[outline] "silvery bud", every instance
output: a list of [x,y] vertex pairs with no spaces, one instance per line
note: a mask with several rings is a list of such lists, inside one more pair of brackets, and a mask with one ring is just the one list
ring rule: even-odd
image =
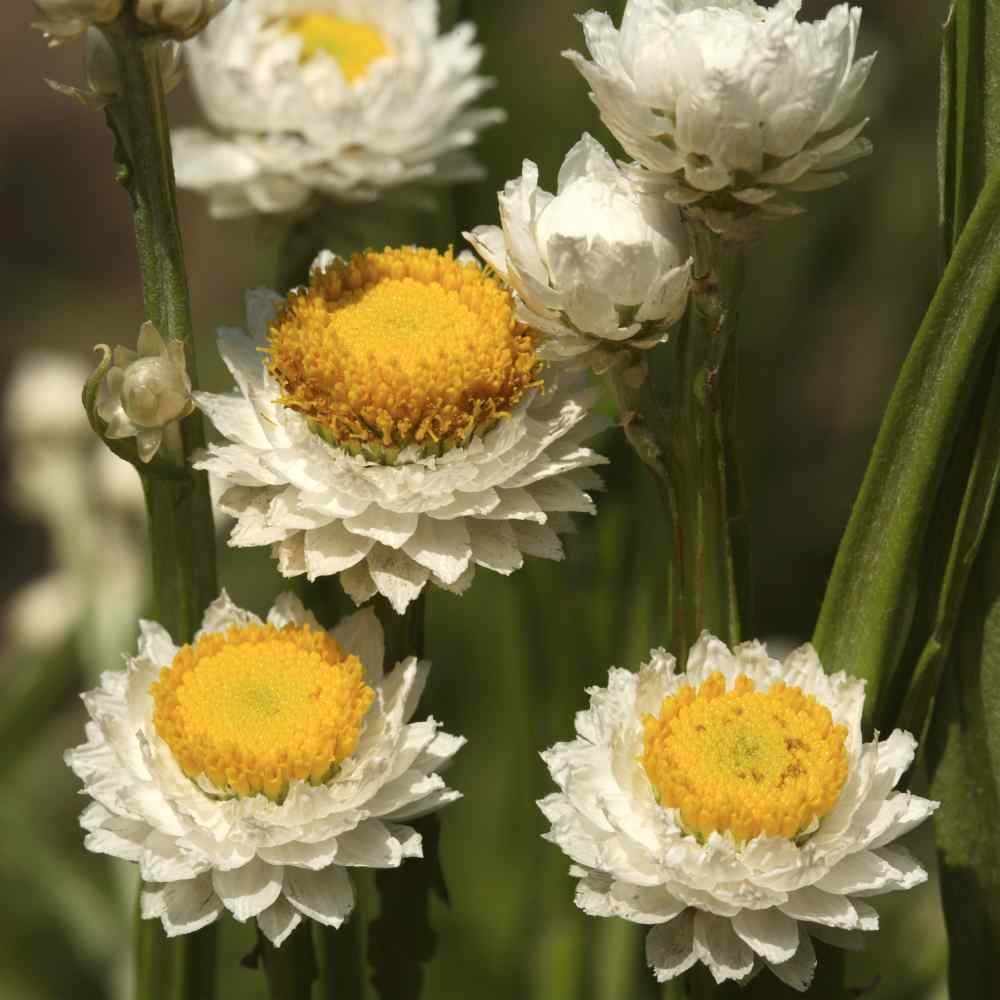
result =
[[165,343],[154,325],[148,321],[141,327],[136,353],[118,346],[112,353],[113,363],[101,383],[97,401],[97,414],[107,425],[105,436],[112,440],[135,436],[140,460],[150,462],[161,445],[166,427],[190,414],[195,409],[191,396],[191,383],[186,371],[183,344],[179,341]]
[[620,356],[617,347],[648,348],[666,339],[668,328],[683,316],[688,296],[691,266],[686,235],[677,209],[661,198],[647,195],[636,187],[596,140],[586,133],[564,158],[555,195],[539,188],[537,165],[526,159],[521,178],[508,182],[499,196],[501,227],[481,226],[466,236],[482,257],[514,290],[522,321],[546,334],[538,353],[552,360],[573,359],[601,370]]
[[82,35],[89,25],[111,22],[120,14],[125,0],[32,0],[44,19],[35,25],[45,33],[51,45],[57,45]]
[[184,40],[193,36],[203,29],[208,22],[228,4],[229,0],[133,0],[134,11],[139,20],[153,27],[161,30],[178,40]]

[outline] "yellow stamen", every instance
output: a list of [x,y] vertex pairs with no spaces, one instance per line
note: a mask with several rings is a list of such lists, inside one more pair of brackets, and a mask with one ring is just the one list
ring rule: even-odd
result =
[[205,636],[192,645],[185,645],[152,686],[155,727],[188,777],[206,776],[221,792],[244,796],[261,793],[276,801],[282,799],[293,779],[321,783],[356,749],[364,717],[374,699],[374,691],[364,683],[363,666],[355,656],[346,656],[325,631],[291,625],[281,628],[252,624]]
[[352,83],[366,75],[372,63],[391,52],[382,34],[372,25],[343,19],[329,14],[314,12],[290,18],[286,22],[287,30],[300,36],[303,40],[300,59],[304,64],[320,52],[325,52],[338,63],[345,78]]
[[797,688],[776,682],[766,693],[756,691],[752,680],[740,675],[728,693],[724,676],[716,671],[696,691],[688,685],[663,700],[659,717],[645,715],[643,764],[662,806],[679,809],[684,828],[703,839],[713,832],[731,832],[739,843],[760,835],[794,837],[833,807],[847,776],[846,726],[834,725],[829,710]]
[[515,319],[511,293],[473,263],[461,263],[432,249],[387,249],[382,252],[370,251],[312,274],[308,288],[291,293],[270,332],[270,370],[284,390],[280,403],[307,416],[314,428],[332,443],[392,461],[400,448],[413,443],[436,453],[468,442],[473,433],[483,433],[509,414],[530,387],[540,385],[541,365],[534,352],[535,334]]

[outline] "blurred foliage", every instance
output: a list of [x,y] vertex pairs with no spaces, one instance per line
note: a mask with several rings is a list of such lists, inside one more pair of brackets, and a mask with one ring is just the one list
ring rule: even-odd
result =
[[[585,704],[584,686],[602,681],[611,663],[634,667],[663,639],[663,544],[655,492],[614,431],[600,443],[611,461],[597,519],[582,519],[561,566],[532,561],[511,579],[482,572],[463,599],[436,592],[429,597],[428,652],[435,664],[424,708],[471,740],[448,779],[469,796],[443,814],[441,849],[452,905],[432,905],[440,951],[427,970],[427,997],[482,996],[591,1000],[652,998],[658,990],[642,964],[642,928],[586,918],[576,909],[565,857],[539,838],[546,825],[532,802],[550,789],[537,751],[571,735],[573,713]],[[746,633],[796,643],[811,634],[827,575],[894,379],[937,280],[934,137],[942,0],[867,0],[861,35],[862,51],[881,51],[866,98],[876,155],[854,168],[849,184],[809,199],[809,213],[770,231],[751,255],[740,337],[745,369],[741,415],[751,481],[755,616]],[[86,355],[96,341],[129,339],[142,316],[128,205],[112,182],[111,141],[100,120],[48,91],[40,76],[78,80],[79,48],[50,51],[28,28],[29,4],[1,20],[0,190],[6,265],[0,275],[10,316],[0,348],[0,370],[25,348],[40,344]],[[68,690],[5,777],[1,794],[0,891],[16,903],[0,910],[0,995],[6,1000],[121,997],[133,873],[83,851],[76,817],[82,803],[61,751],[82,738],[83,710]],[[465,0],[486,47],[485,69],[499,81],[490,98],[507,109],[510,121],[486,134],[479,149],[489,177],[430,214],[389,212],[394,237],[461,246],[460,230],[496,219],[495,191],[530,156],[551,188],[564,152],[587,129],[614,149],[576,72],[558,53],[583,43],[574,15],[593,5],[587,0]],[[241,323],[243,289],[273,282],[288,234],[278,221],[217,224],[197,197],[181,197],[203,379],[209,389],[228,384],[211,344],[215,326]],[[944,962],[936,889],[927,887],[879,903],[884,929],[866,952],[849,958],[848,981],[874,1000],[932,997]],[[5,556],[0,599],[47,566],[44,532],[0,501]],[[236,601],[262,610],[281,585],[265,552],[224,550],[220,573]],[[263,977],[238,965],[255,941],[252,928],[226,921],[221,940],[222,997],[264,997]],[[363,936],[379,908],[371,879],[364,877],[353,932]],[[2,666],[2,695],[32,662],[16,658]],[[171,105],[177,123],[198,118],[183,87]],[[334,220],[343,240],[371,224],[345,212]],[[910,841],[923,862],[933,861],[928,830]],[[819,16],[832,4],[806,0],[804,16]]]

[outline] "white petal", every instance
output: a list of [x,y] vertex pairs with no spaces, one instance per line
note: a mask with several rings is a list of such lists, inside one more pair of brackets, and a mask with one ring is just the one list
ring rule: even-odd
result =
[[270,443],[263,431],[253,406],[241,395],[218,394],[203,392],[196,392],[193,397],[198,406],[225,439],[253,448],[266,449],[270,447]]
[[754,961],[752,950],[736,935],[729,919],[700,911],[695,914],[694,931],[694,951],[697,956],[708,968],[717,983],[733,980],[739,981],[752,973]]
[[359,606],[371,599],[378,591],[368,569],[367,562],[359,562],[358,564],[340,574],[340,582],[346,594]]
[[373,609],[369,607],[343,618],[331,632],[332,636],[346,653],[356,655],[364,667],[366,678],[369,684],[376,684],[380,682],[383,674],[385,651],[384,630]]
[[439,520],[424,516],[419,519],[418,527],[412,536],[403,546],[403,551],[420,565],[428,569],[445,584],[450,585],[457,581],[468,568],[471,556],[469,532],[463,519]]
[[223,632],[233,625],[240,626],[251,624],[261,624],[260,618],[254,614],[237,606],[229,597],[228,593],[223,589],[218,598],[212,602],[206,610],[202,622],[201,628],[196,634],[196,638],[205,634]]
[[335,864],[321,871],[313,872],[302,869],[291,868],[286,871],[285,894],[291,904],[301,913],[327,926],[340,927],[354,908],[354,891],[350,878],[345,869]]
[[337,853],[338,845],[334,837],[314,843],[305,843],[294,841],[279,846],[258,848],[258,857],[268,864],[279,867],[285,866],[306,868],[312,870],[320,870],[331,864]]
[[140,877],[147,882],[170,882],[190,880],[204,871],[209,866],[206,861],[181,852],[174,837],[170,837],[155,830],[145,838],[139,860]]
[[279,897],[277,901],[257,916],[257,924],[261,931],[275,947],[280,947],[287,938],[302,920],[301,914],[288,903],[283,897]]
[[372,539],[347,531],[341,522],[335,521],[323,527],[306,531],[304,540],[307,575],[311,582],[321,577],[335,575],[354,566],[368,554],[375,543]]
[[793,958],[783,963],[777,964],[768,963],[772,972],[785,984],[798,991],[803,992],[807,990],[812,981],[816,966],[816,955],[809,935],[800,928],[800,942],[798,950]]
[[277,596],[274,605],[267,615],[267,622],[281,629],[287,625],[308,625],[314,629],[321,628],[314,614],[306,609],[298,596],[290,592],[285,592]]
[[694,911],[689,909],[673,920],[652,929],[646,937],[645,950],[647,963],[653,968],[658,982],[665,982],[683,974],[698,960],[693,948],[693,935]]
[[546,524],[536,524],[528,522],[518,522],[511,525],[514,532],[515,542],[522,553],[529,556],[557,561],[564,559],[565,553],[562,543],[554,530]]
[[813,887],[806,887],[790,893],[788,901],[780,906],[781,911],[793,919],[821,924],[850,930],[858,927],[858,914],[848,898],[825,892]]
[[403,614],[406,608],[420,593],[430,574],[428,569],[417,564],[402,551],[376,545],[368,556],[368,570],[378,591],[384,595],[398,614]]
[[404,858],[399,841],[394,838],[385,824],[376,819],[369,819],[354,829],[339,836],[336,864],[352,867],[392,868],[399,866]]
[[194,879],[144,889],[141,898],[141,909],[144,919],[159,917],[168,937],[192,933],[214,922],[222,912],[223,906],[213,890],[211,878],[206,874]]
[[174,644],[167,630],[154,621],[140,620],[140,637],[138,649],[139,655],[146,658],[159,667],[166,666],[172,662],[178,651],[178,647]]
[[507,522],[493,522],[474,520],[469,522],[469,531],[473,558],[476,564],[508,576],[523,565],[523,556],[518,548],[513,528]]
[[776,908],[760,910],[744,909],[732,919],[732,925],[736,934],[759,955],[771,963],[780,963],[788,961],[794,956],[799,946],[799,929],[797,923]]
[[227,871],[215,869],[212,874],[213,887],[224,904],[237,920],[243,922],[261,913],[276,901],[282,890],[282,869],[268,864],[260,859],[255,859],[241,867]]
[[351,533],[371,539],[391,548],[399,548],[413,535],[417,528],[419,515],[415,513],[396,513],[372,504],[363,513],[346,519],[343,524]]

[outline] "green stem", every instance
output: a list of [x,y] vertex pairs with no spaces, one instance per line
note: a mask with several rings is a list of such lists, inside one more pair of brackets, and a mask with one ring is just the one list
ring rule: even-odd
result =
[[319,986],[318,1000],[364,1000],[365,992],[364,988],[363,931],[361,915],[356,909],[350,919],[338,929],[315,924],[317,950],[320,958]]
[[[176,202],[168,122],[159,62],[161,40],[147,33],[128,12],[103,28],[119,62],[123,96],[108,108],[108,122],[116,137],[121,181],[131,195],[145,310],[165,339],[183,341],[188,371],[194,388],[198,383],[186,270]],[[179,643],[192,640],[205,608],[217,595],[214,535],[207,476],[187,469],[175,479],[156,478],[140,466],[148,510],[155,617]],[[193,937],[168,942],[157,922],[140,922],[136,939],[137,995],[147,1000],[175,995],[192,1000],[210,1000],[214,993],[214,928],[206,928]],[[204,432],[199,416],[181,422],[178,458],[185,464],[193,452],[204,445]]]
[[312,939],[308,922],[304,922],[288,937],[280,948],[276,947],[258,929],[258,952],[268,984],[271,1000],[309,1000],[313,983],[318,975]]
[[[685,319],[673,336],[669,407],[661,398],[645,357],[635,354],[609,373],[626,438],[657,481],[670,530],[670,544],[667,599],[671,649],[681,659],[704,628],[730,643],[740,639],[740,597],[746,594],[747,546],[743,488],[732,454],[736,442],[732,427],[736,385],[736,352],[728,348],[737,320],[736,304],[742,288],[742,253],[737,247],[724,243],[694,221],[688,226],[695,263],[692,299]],[[734,542],[734,525],[739,525],[738,544]]]

